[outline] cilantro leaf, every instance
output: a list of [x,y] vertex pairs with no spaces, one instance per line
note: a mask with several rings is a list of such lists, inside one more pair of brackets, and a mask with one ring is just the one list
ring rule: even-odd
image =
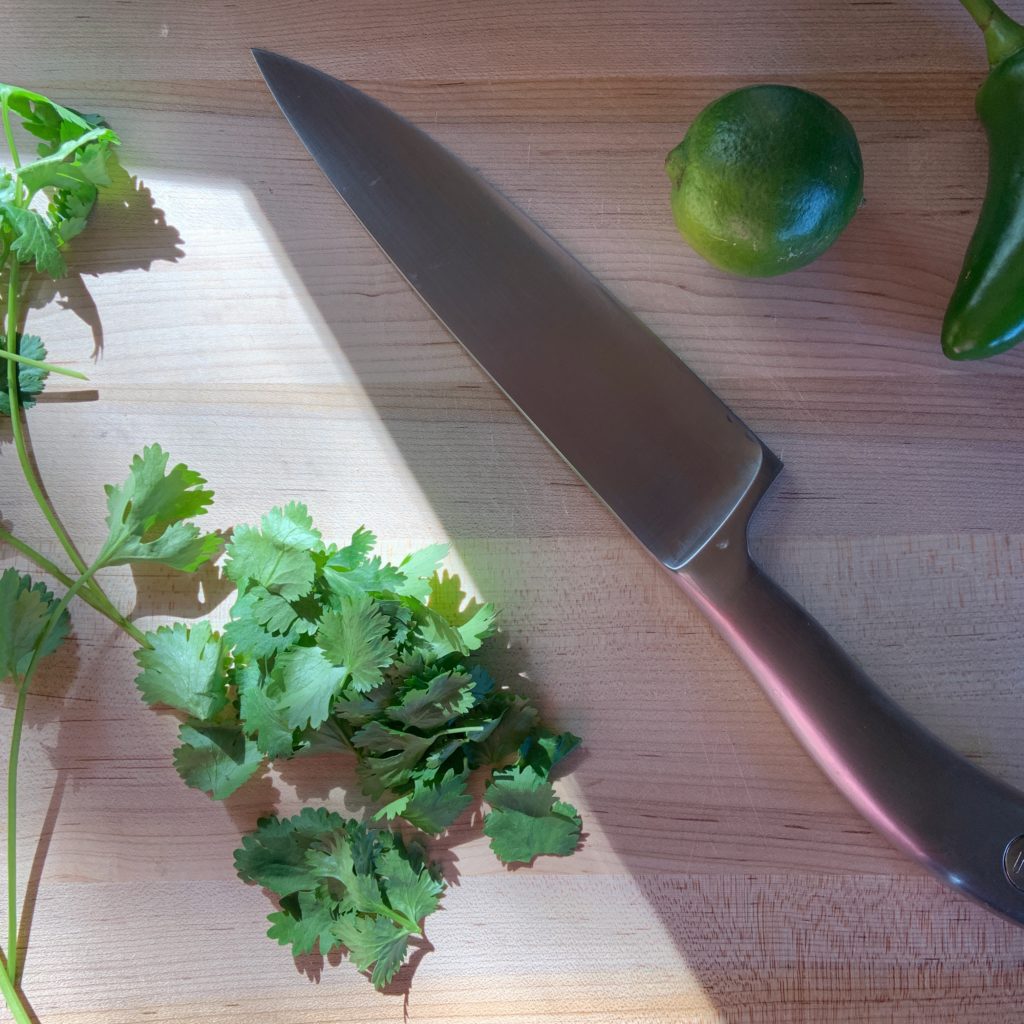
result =
[[335,564],[335,558],[330,559],[325,566],[324,580],[331,592],[338,597],[355,597],[371,593],[394,592],[406,581],[404,575],[393,566],[384,563],[378,555],[349,569],[344,569]]
[[20,207],[11,202],[1,202],[0,207],[0,223],[5,223],[12,236],[11,250],[21,263],[34,262],[37,270],[56,278],[62,277],[66,271],[66,265],[58,247],[59,243],[46,220],[36,210]]
[[410,921],[418,924],[437,909],[445,885],[427,870],[413,864],[404,848],[397,845],[381,853],[377,861],[377,870],[383,882],[389,906]]
[[306,506],[293,502],[282,508],[275,508],[261,518],[261,529],[244,525],[237,527],[227,548],[228,559],[224,573],[242,587],[252,581],[287,600],[295,600],[310,592],[316,569],[312,553],[321,544],[321,534],[314,528]]
[[307,854],[307,862],[317,878],[332,880],[341,884],[345,891],[345,903],[356,912],[388,915],[391,909],[385,901],[380,883],[373,871],[373,860],[374,846],[372,839],[359,867],[355,863],[351,833],[341,834],[337,833],[322,840],[319,848],[313,848]]
[[432,737],[423,737],[389,728],[376,721],[371,721],[352,736],[352,745],[363,755],[357,769],[364,791],[373,798],[379,798],[386,790],[409,780],[416,764],[434,741]]
[[415,728],[426,731],[438,728],[474,706],[473,681],[469,676],[459,672],[447,672],[434,677],[422,688],[407,688],[398,702],[386,710],[387,717],[402,724],[407,728]]
[[179,726],[180,746],[175,749],[173,759],[178,773],[189,786],[207,792],[215,799],[224,799],[252,777],[263,765],[263,755],[253,740],[246,736],[237,725],[212,725],[194,721]]
[[224,626],[224,636],[227,647],[259,659],[266,658],[290,646],[296,640],[290,632],[281,634],[271,633],[254,618],[259,601],[258,586],[240,596],[232,607],[229,620]]
[[473,747],[478,764],[499,764],[518,751],[524,740],[537,727],[539,716],[537,709],[526,699],[517,696],[512,698],[503,711],[498,711],[489,728],[484,729],[473,738]]
[[252,613],[254,620],[270,632],[284,635],[293,634],[299,636],[315,633],[319,616],[319,607],[311,600],[307,606],[300,601],[290,601],[258,585],[250,592],[253,598]]
[[492,808],[484,818],[484,833],[491,838],[491,848],[504,863],[527,862],[540,855],[567,855],[573,853],[579,842],[582,824],[578,812],[568,804],[555,801],[553,788],[549,782],[530,768],[515,768],[495,774],[485,790],[484,799]]
[[281,945],[291,945],[293,956],[300,956],[313,950],[318,944],[322,953],[328,952],[338,941],[334,932],[336,920],[332,904],[311,891],[302,891],[281,900],[282,910],[268,915],[271,926],[267,933],[268,937],[274,939]]
[[339,939],[349,951],[349,957],[359,970],[369,970],[372,966],[371,981],[379,989],[387,985],[392,979],[404,960],[407,949],[409,933],[385,917],[365,917],[354,914],[346,914],[338,920],[335,931]]
[[397,587],[396,593],[410,596],[422,601],[426,599],[430,592],[430,578],[435,575],[442,561],[447,556],[451,545],[440,543],[427,546],[406,556],[399,565],[399,570],[405,577],[404,582]]
[[364,692],[378,686],[383,680],[382,669],[390,664],[395,652],[394,645],[387,636],[390,624],[387,618],[367,594],[359,594],[341,598],[338,609],[327,613],[323,617],[315,639],[331,663],[344,669],[355,690]]
[[453,824],[474,799],[467,789],[467,773],[457,774],[450,770],[442,779],[429,782],[420,776],[414,779],[413,790],[397,813],[423,832],[437,835]]
[[274,672],[276,704],[286,712],[285,720],[289,728],[318,727],[328,718],[332,701],[341,689],[345,679],[345,671],[333,665],[319,648],[298,646],[287,649],[278,656]]
[[446,569],[440,577],[436,572],[427,582],[429,593],[427,606],[442,616],[451,626],[455,627],[461,637],[465,653],[478,650],[483,641],[494,632],[495,612],[491,604],[481,604],[468,597],[461,587],[461,581],[457,575],[449,575]]
[[295,751],[294,727],[289,724],[288,709],[282,707],[278,700],[269,693],[259,667],[251,664],[236,672],[236,683],[239,694],[239,713],[245,732],[256,740],[257,747],[263,754],[272,759],[283,756],[289,756]]
[[272,816],[259,819],[256,831],[243,837],[241,848],[235,851],[235,869],[242,880],[256,883],[281,896],[300,891],[315,889],[320,880],[307,863],[306,854],[314,844],[329,834],[345,829],[347,823],[339,815],[322,808],[305,807],[298,815],[282,820]]
[[274,817],[261,819],[255,832],[243,838],[243,845],[234,855],[239,877],[265,886],[281,896],[281,911],[270,915],[270,936],[282,944],[291,944],[296,956],[318,945],[322,954],[341,942],[355,965],[359,970],[372,970],[371,979],[378,988],[387,985],[405,958],[409,936],[421,934],[419,921],[436,910],[445,885],[434,868],[425,865],[420,847],[403,843],[401,836],[387,831],[369,831],[366,826],[321,809],[306,808],[300,815],[282,821]]
[[97,115],[85,115],[63,106],[44,96],[15,86],[0,83],[0,102],[4,103],[22,119],[23,127],[29,132],[42,140],[39,153],[44,156],[56,149],[64,142],[101,125],[104,121]]
[[519,764],[528,766],[540,775],[546,778],[557,764],[581,744],[581,738],[568,731],[557,735],[545,729],[539,729],[525,739],[520,749]]
[[[35,647],[48,620],[59,602],[42,582],[34,584],[28,575],[22,575],[10,567],[0,575],[0,681],[8,677],[13,678],[27,671]],[[52,653],[66,637],[71,623],[66,609],[49,632],[40,649],[41,657]]]
[[443,658],[453,654],[467,655],[469,650],[459,630],[450,624],[446,618],[434,609],[424,606],[419,611],[419,628],[424,641],[431,647],[434,658]]
[[160,703],[184,711],[200,720],[210,720],[227,704],[226,681],[221,638],[213,632],[209,621],[200,621],[190,628],[182,623],[161,627],[145,636],[150,648],[139,648],[134,655],[142,671],[136,678],[136,683],[145,701],[151,705]]
[[354,727],[363,725],[382,712],[384,707],[393,696],[394,686],[386,683],[381,686],[364,693],[342,693],[335,702],[332,711],[333,715]]
[[182,522],[187,518],[205,513],[213,497],[212,491],[202,489],[205,479],[181,463],[166,471],[169,456],[157,445],[152,445],[133,458],[128,479],[120,486],[106,485],[108,511],[107,521],[109,533],[98,560],[102,565],[117,565],[137,561],[155,561],[190,573],[214,556],[220,548],[220,539],[212,534],[202,536],[194,525]]
[[377,539],[375,534],[361,525],[355,531],[349,544],[333,553],[329,559],[327,564],[337,569],[346,570],[354,569],[365,561],[376,544]]
[[15,172],[17,178],[32,194],[45,187],[76,190],[82,183],[101,186],[111,184],[105,165],[110,143],[117,136],[108,128],[98,126],[89,129],[81,134],[62,143],[52,152],[29,164],[23,166]]
[[[20,362],[17,366],[18,398],[21,409],[27,409],[35,405],[36,397],[43,389],[49,372]],[[46,350],[38,336],[24,334],[18,336],[17,352],[23,356],[40,361],[46,361]],[[6,366],[0,378],[0,415],[10,416],[11,412],[10,398],[6,384]]]

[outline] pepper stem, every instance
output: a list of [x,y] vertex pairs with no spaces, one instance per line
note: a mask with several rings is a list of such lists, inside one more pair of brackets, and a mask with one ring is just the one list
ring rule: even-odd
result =
[[990,66],[994,67],[1024,49],[1024,26],[1008,16],[993,0],[961,0],[962,4],[983,32]]

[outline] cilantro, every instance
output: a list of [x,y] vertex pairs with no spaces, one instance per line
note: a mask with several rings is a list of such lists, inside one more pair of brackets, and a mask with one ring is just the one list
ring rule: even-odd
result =
[[201,535],[197,527],[183,520],[205,513],[213,497],[213,492],[200,488],[206,481],[197,473],[180,463],[167,472],[168,454],[157,445],[152,445],[133,458],[128,479],[120,486],[107,485],[105,489],[108,497],[108,537],[97,561],[103,566],[124,564],[139,561],[151,561],[189,572],[210,560],[221,548],[220,538],[213,534]]
[[553,788],[548,780],[528,766],[517,766],[505,771],[495,772],[484,793],[484,799],[492,808],[484,818],[484,833],[491,838],[491,848],[503,862],[530,862],[535,856],[548,854],[564,856],[573,852],[579,843],[582,821],[574,808],[555,799]]
[[267,757],[291,756],[295,745],[295,728],[291,723],[289,712],[269,691],[266,680],[257,665],[247,665],[236,671],[236,683],[239,694],[240,717],[245,724],[246,733],[255,738],[258,749]]
[[430,592],[430,582],[449,550],[449,544],[434,544],[407,555],[399,565],[399,570],[405,577],[404,582],[398,587],[397,592],[424,601]]
[[[13,168],[0,168],[0,269],[12,307],[4,311],[5,385],[0,385],[0,414],[9,415],[20,464],[77,577],[73,579],[31,547],[3,532],[2,536],[69,588],[61,599],[11,568],[0,574],[0,671],[26,693],[37,662],[58,647],[69,631],[67,604],[78,595],[139,641],[137,687],[146,703],[166,705],[183,715],[173,762],[185,783],[222,800],[260,772],[268,760],[326,751],[354,754],[363,791],[383,803],[375,817],[402,820],[425,833],[442,833],[470,807],[472,774],[487,765],[495,769],[485,791],[485,831],[497,856],[506,861],[573,852],[582,826],[576,810],[557,799],[548,775],[580,741],[542,729],[534,704],[494,681],[474,657],[495,629],[495,609],[466,595],[458,577],[441,568],[447,545],[430,545],[392,565],[373,553],[377,537],[361,526],[344,546],[325,545],[305,505],[295,502],[268,511],[257,525],[238,525],[226,549],[224,573],[238,588],[227,622],[215,631],[210,622],[174,623],[144,635],[116,609],[96,578],[102,568],[152,562],[190,573],[215,558],[223,546],[217,534],[203,534],[192,521],[207,511],[214,497],[201,476],[153,444],[134,457],[124,482],[106,487],[107,536],[91,565],[81,558],[34,476],[19,421],[53,372],[77,373],[48,363],[41,339],[15,330],[22,317],[19,273],[64,274],[66,243],[85,228],[90,211],[105,186],[118,137],[97,116],[79,114],[37,94],[0,84],[0,130],[11,151]],[[270,915],[268,935],[296,954],[345,946],[352,962],[380,988],[390,983],[445,887],[417,844],[386,828],[373,830],[324,809],[307,808],[291,819],[264,818],[235,854],[238,874],[277,893],[281,908]],[[37,159],[21,162],[10,123],[16,119],[39,141]],[[9,765],[16,768],[25,701],[16,704]],[[4,991],[17,1021],[29,1019],[16,991]],[[5,976],[17,977],[19,949],[8,943]],[[7,857],[7,892],[18,893],[14,856]],[[11,899],[7,934],[17,935],[17,905]],[[8,851],[16,846],[14,813],[8,813]]]
[[279,690],[276,702],[286,713],[286,719],[290,728],[317,727],[327,719],[332,701],[340,691],[345,678],[345,671],[331,664],[322,650],[316,647],[295,646],[278,655],[274,678]]
[[174,764],[179,774],[189,786],[209,793],[214,799],[224,799],[255,774],[263,766],[263,756],[255,741],[246,736],[238,725],[213,725],[192,721],[179,727],[180,746],[174,750]]
[[19,574],[15,569],[7,569],[0,576],[0,681],[8,677],[15,679],[27,671],[37,644],[40,644],[40,656],[50,654],[60,645],[69,630],[69,616],[65,610],[46,636],[42,638],[43,630],[59,603],[43,583],[33,584],[29,576]]
[[[407,684],[401,696],[386,712],[387,717],[400,723],[407,728],[426,730],[435,729],[467,711],[474,705],[473,682],[469,676],[458,672],[446,672],[438,675],[422,686]],[[416,685],[419,680],[409,680]]]
[[137,650],[135,656],[142,670],[135,681],[143,697],[150,704],[161,703],[181,710],[200,719],[212,719],[227,703],[221,638],[214,634],[208,622],[200,622],[190,628],[178,622],[171,627],[163,626],[150,635],[149,647]]
[[274,509],[261,519],[261,530],[248,526],[238,526],[227,549],[228,561],[225,567],[226,575],[242,587],[251,581],[287,600],[294,600],[308,593],[312,586],[315,570],[312,552],[320,543],[320,534],[314,530],[306,506],[292,503],[282,509]]
[[324,810],[307,809],[291,819],[263,818],[235,855],[236,870],[243,880],[259,884],[281,895],[281,910],[270,915],[268,936],[291,948],[296,956],[318,947],[323,955],[342,945],[358,970],[370,971],[373,984],[380,989],[388,984],[405,959],[410,936],[421,935],[421,921],[435,911],[445,886],[414,844],[406,845],[398,834],[385,831],[373,832],[355,820],[346,820]]
[[345,596],[340,599],[337,610],[328,611],[321,620],[317,641],[330,663],[342,667],[355,691],[364,692],[380,684],[383,678],[382,669],[391,663],[395,648],[387,636],[390,626],[389,620],[366,592],[351,596]]
[[412,792],[388,805],[381,816],[391,818],[400,816],[422,831],[435,834],[445,831],[472,802],[473,798],[467,789],[468,773],[457,773],[450,771],[441,779],[429,780],[427,776],[419,776],[414,779]]

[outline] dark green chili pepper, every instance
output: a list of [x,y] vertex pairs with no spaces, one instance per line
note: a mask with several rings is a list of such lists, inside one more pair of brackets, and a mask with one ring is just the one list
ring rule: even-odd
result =
[[954,360],[980,359],[1000,353],[1024,340],[1024,27],[1007,16],[992,0],[960,0],[984,33],[991,71],[978,93],[975,106],[987,134],[989,146],[989,177],[983,206],[942,325],[942,345],[945,355]]

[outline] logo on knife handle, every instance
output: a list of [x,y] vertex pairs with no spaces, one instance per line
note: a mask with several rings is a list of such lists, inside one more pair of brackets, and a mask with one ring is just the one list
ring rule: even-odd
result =
[[1009,842],[1004,854],[1004,870],[1010,883],[1024,892],[1024,834]]

